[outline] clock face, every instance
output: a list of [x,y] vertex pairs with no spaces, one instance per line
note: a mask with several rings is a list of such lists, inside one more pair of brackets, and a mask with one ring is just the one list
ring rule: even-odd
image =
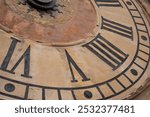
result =
[[139,5],[135,0],[83,0],[85,1],[77,0],[53,0],[53,3],[48,3],[48,0],[44,4],[37,0],[1,0],[0,3],[0,53],[0,99],[23,99],[64,100],[71,99],[69,100],[104,99],[128,99],[137,94],[145,85],[148,82],[149,72],[150,38],[150,27],[146,16]]

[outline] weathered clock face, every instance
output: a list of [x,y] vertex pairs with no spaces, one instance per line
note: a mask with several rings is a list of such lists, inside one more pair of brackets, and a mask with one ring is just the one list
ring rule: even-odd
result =
[[51,3],[50,0],[45,0],[43,4],[40,0],[1,0],[0,3],[0,60],[0,99],[64,99],[62,100],[70,99],[120,99],[128,99],[142,89],[148,80],[149,61],[150,49],[150,27],[147,19],[141,8],[135,0],[58,0]]

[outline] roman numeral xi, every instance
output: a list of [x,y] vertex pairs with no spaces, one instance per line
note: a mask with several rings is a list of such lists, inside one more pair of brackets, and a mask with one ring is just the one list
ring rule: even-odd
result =
[[82,46],[85,47],[97,57],[107,64],[109,66],[113,69],[111,70],[116,70],[120,65],[124,63],[128,56],[128,55],[121,50],[117,47],[111,43],[99,34],[95,37],[95,39],[85,45]]
[[15,71],[19,64],[24,60],[24,70],[23,74],[20,75],[27,78],[31,78],[30,73],[30,45],[18,60],[14,66],[10,69],[8,69],[8,65],[9,65],[14,52],[16,47],[19,42],[20,44],[20,41],[14,38],[10,38],[12,39],[12,41],[9,48],[7,53],[0,67],[1,70],[14,74],[15,74]]

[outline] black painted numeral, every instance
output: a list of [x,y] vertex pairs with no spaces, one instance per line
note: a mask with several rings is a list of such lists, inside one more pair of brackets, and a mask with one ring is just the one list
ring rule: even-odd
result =
[[16,47],[18,43],[19,43],[21,42],[14,38],[11,38],[12,40],[11,44],[7,53],[0,67],[1,70],[14,74],[16,73],[14,72],[18,66],[22,61],[23,59],[24,61],[24,72],[21,76],[29,78],[31,78],[30,73],[30,45],[23,54],[12,68],[11,70],[8,70],[8,66],[12,57]]
[[122,7],[121,2],[120,4],[119,0],[95,0],[96,3],[98,7],[104,6],[107,7]]
[[116,70],[127,58],[129,56],[122,51],[107,40],[99,34],[95,37],[95,39],[85,45],[82,46],[85,47],[89,50],[94,54],[108,65],[111,67],[112,67],[113,70]]
[[102,29],[115,33],[130,39],[133,40],[133,34],[132,27],[129,27],[116,22],[106,19],[102,17],[102,25],[101,29]]
[[68,63],[72,77],[71,83],[72,82],[78,82],[78,81],[75,76],[73,70],[73,66],[82,78],[82,81],[88,81],[91,79],[87,78],[87,76],[85,74],[75,62],[72,57],[71,57],[67,51],[66,49],[66,54],[68,62]]

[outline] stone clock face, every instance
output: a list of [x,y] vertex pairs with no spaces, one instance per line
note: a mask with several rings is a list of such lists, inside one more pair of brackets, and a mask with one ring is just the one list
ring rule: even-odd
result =
[[69,100],[104,99],[128,99],[136,94],[139,90],[143,89],[144,85],[148,82],[148,78],[150,47],[150,27],[147,18],[139,4],[134,0],[57,0],[53,0],[53,4],[50,0],[1,0],[0,3],[0,81],[0,99],[23,99],[64,100],[71,99]]

